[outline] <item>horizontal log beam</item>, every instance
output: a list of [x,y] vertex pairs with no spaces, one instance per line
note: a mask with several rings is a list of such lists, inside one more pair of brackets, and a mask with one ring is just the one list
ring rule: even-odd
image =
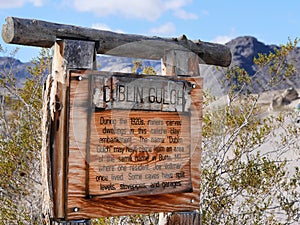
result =
[[139,35],[118,33],[70,25],[61,24],[32,19],[25,19],[13,17],[6,17],[6,23],[2,28],[2,38],[7,43],[34,46],[48,48],[52,47],[57,39],[71,39],[78,40],[95,41],[97,53],[117,56],[121,56],[137,58],[154,59],[158,60],[164,57],[166,51],[174,50],[191,51],[199,56],[199,63],[222,66],[229,66],[231,62],[231,54],[230,50],[227,46],[219,44],[200,41],[201,40],[191,41],[184,35],[178,38],[170,38],[152,37]]

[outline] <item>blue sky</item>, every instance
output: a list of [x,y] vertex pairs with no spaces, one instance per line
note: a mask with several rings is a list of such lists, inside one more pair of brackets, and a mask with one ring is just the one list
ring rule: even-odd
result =
[[[119,32],[146,35],[150,36],[175,37],[185,34],[190,40],[199,39],[203,41],[221,43],[225,43],[239,36],[249,35],[256,37],[260,41],[266,44],[274,44],[278,45],[287,43],[289,36],[292,40],[300,37],[300,1],[296,0],[285,1],[263,0],[240,1],[236,0],[132,0],[0,0],[0,23],[5,25],[5,18],[9,16],[31,19],[45,20],[51,22],[76,25],[86,27]],[[20,47],[16,57],[25,62],[30,60],[39,54],[40,48],[5,44],[1,37],[0,44],[4,49],[11,50]]]

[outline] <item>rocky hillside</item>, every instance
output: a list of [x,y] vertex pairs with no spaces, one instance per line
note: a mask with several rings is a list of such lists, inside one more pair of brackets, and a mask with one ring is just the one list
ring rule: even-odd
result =
[[[268,53],[273,51],[280,46],[268,45],[259,41],[255,37],[247,36],[242,36],[234,39],[227,43],[226,44],[230,49],[232,53],[232,61],[231,66],[238,66],[245,69],[250,75],[256,74],[257,69],[253,63],[253,59],[258,56],[258,53]],[[214,66],[200,65],[200,73],[204,80],[204,88],[211,91],[214,95],[223,95],[228,87],[224,87],[222,84],[222,80],[224,76],[224,72]],[[100,70],[123,72],[131,72],[133,59],[118,57],[109,57],[100,55],[98,58],[98,65]],[[11,67],[16,71],[15,75],[20,85],[27,75],[26,68],[30,63],[23,63],[16,59],[7,57],[0,57],[0,76],[8,72]],[[294,64],[298,71],[300,71],[300,47],[289,57],[289,61]],[[282,84],[276,89],[284,89],[292,86],[295,88],[300,88],[300,79],[298,80],[292,80]],[[160,61],[147,61],[146,66],[153,66],[158,71],[160,71]],[[265,90],[258,85],[254,89],[258,92]],[[259,77],[260,81],[265,81],[263,72]]]
[[11,75],[13,74],[17,81],[18,85],[20,85],[25,81],[27,76],[29,75],[27,69],[27,67],[31,65],[31,63],[29,62],[23,63],[19,60],[11,57],[0,57],[0,77]]
[[[248,36],[244,36],[232,40],[226,44],[230,49],[232,53],[232,60],[231,67],[236,66],[243,68],[252,76],[258,72],[258,68],[253,64],[253,59],[258,56],[258,53],[267,54],[274,51],[274,49],[279,48],[279,46],[271,45],[267,45],[259,41],[254,37]],[[217,68],[213,66],[200,65],[200,73],[204,78],[204,87],[209,90],[216,95],[223,95],[228,87],[224,87],[222,84],[224,73],[221,68]],[[289,57],[289,62],[293,63],[297,70],[300,71],[300,48],[297,48]],[[285,89],[290,87],[299,88],[300,86],[300,79],[296,79],[292,80],[286,80],[286,82],[279,85],[275,89]],[[258,76],[260,83],[254,86],[254,92],[261,92],[266,90],[260,86],[266,82],[265,72],[263,70]]]

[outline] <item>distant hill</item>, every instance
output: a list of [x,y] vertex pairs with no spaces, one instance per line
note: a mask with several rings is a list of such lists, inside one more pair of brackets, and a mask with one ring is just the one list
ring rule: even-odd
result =
[[[254,37],[249,36],[237,37],[224,45],[228,46],[230,48],[232,55],[232,60],[230,67],[237,66],[246,70],[250,76],[255,74],[259,69],[253,64],[253,59],[258,56],[258,53],[267,53],[274,52],[274,50],[280,46],[272,45],[267,45],[259,41]],[[204,88],[210,90],[213,94],[218,95],[223,95],[228,87],[222,85],[222,81],[224,76],[220,69],[214,66],[200,65],[200,73],[204,78]],[[295,66],[298,71],[300,71],[300,48],[297,48],[290,56],[288,60]],[[287,80],[283,83],[276,87],[276,89],[284,89],[289,87],[300,88],[300,79],[295,79],[293,80]],[[253,92],[260,92],[266,90],[260,85],[267,83],[264,75],[264,71],[261,72],[258,77],[260,84],[255,84]]]
[[2,76],[6,76],[10,74],[13,74],[17,81],[18,85],[20,85],[25,81],[29,74],[26,68],[32,64],[29,62],[23,63],[19,60],[11,57],[0,57],[0,77]]
[[[272,52],[280,46],[263,44],[254,37],[248,36],[243,36],[234,39],[224,45],[229,47],[232,53],[232,62],[230,66],[238,66],[245,69],[251,76],[256,73],[257,69],[253,63],[253,59],[258,56],[258,53],[267,53]],[[204,79],[204,88],[209,90],[216,95],[223,95],[228,87],[224,87],[222,84],[223,73],[216,66],[200,65],[200,74]],[[110,57],[99,55],[97,59],[99,70],[122,72],[130,73],[134,59],[119,57]],[[0,75],[7,73],[12,68],[15,70],[15,75],[19,82],[20,85],[28,75],[26,68],[30,65],[30,62],[22,63],[20,60],[9,57],[0,57]],[[298,71],[300,71],[300,47],[289,57],[289,61],[294,64]],[[300,80],[293,80],[281,84],[277,89],[283,89],[292,86],[300,88]],[[160,71],[160,61],[149,61],[145,62],[148,66],[153,66],[158,71]],[[264,90],[257,84],[254,91],[259,92]],[[259,78],[264,82],[264,76],[262,72]]]

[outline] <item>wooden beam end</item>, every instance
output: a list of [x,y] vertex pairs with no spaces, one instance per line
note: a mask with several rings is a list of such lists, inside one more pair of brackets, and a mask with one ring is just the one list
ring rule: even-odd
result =
[[2,36],[3,40],[7,43],[13,43],[14,35],[14,24],[13,19],[12,17],[8,17],[5,19],[6,23],[7,24],[3,24],[2,29]]

